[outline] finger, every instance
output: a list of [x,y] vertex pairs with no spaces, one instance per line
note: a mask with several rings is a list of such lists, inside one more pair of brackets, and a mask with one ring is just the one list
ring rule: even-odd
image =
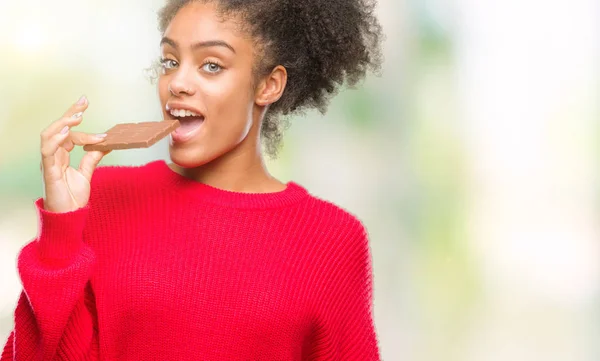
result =
[[67,139],[62,143],[62,147],[68,152],[71,152],[74,148],[75,145],[71,139]]
[[82,175],[90,182],[91,182],[92,175],[97,166],[102,158],[106,155],[110,153],[110,151],[104,151],[106,152],[98,151],[90,151],[85,154],[82,159],[79,166],[79,170]]
[[47,139],[51,137],[62,129],[66,126],[72,127],[79,124],[82,120],[83,113],[88,107],[89,103],[86,97],[83,96],[65,112],[62,117],[48,126],[41,134],[43,139]]
[[102,142],[106,136],[106,134],[92,134],[72,131],[71,134],[70,139],[75,145],[79,145],[94,144]]
[[89,103],[86,97],[84,96],[83,96],[75,103],[64,113],[62,117],[65,118],[69,118],[74,114],[78,113],[79,112],[84,112],[88,107]]
[[63,117],[50,124],[41,134],[42,141],[49,139],[57,133],[64,129],[65,126],[71,128],[78,125],[82,122],[83,118],[82,119],[83,112],[78,112],[67,118]]
[[69,137],[69,133],[67,128],[67,131],[56,134],[52,137],[46,141],[42,142],[41,147],[42,162],[44,167],[48,168],[52,167],[55,163],[55,154],[58,149],[63,142]]

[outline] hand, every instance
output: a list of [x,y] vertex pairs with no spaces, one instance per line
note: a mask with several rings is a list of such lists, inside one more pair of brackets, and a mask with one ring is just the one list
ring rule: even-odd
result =
[[81,123],[83,112],[88,108],[88,100],[83,96],[76,104],[72,105],[62,117],[51,124],[41,133],[41,168],[43,176],[44,190],[44,209],[52,212],[61,213],[73,211],[85,206],[88,202],[90,195],[90,184],[93,172],[102,158],[110,152],[90,151],[84,155],[77,170],[70,166],[70,151],[77,145],[94,144],[102,142],[105,135],[95,135],[71,131],[70,128]]

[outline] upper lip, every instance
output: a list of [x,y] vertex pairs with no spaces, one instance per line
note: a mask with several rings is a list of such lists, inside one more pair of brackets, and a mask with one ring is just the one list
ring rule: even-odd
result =
[[165,108],[168,114],[170,114],[170,110],[175,110],[173,109],[182,110],[188,110],[203,117],[204,117],[204,114],[198,109],[189,105],[183,104],[184,103],[171,102],[167,102],[166,106]]

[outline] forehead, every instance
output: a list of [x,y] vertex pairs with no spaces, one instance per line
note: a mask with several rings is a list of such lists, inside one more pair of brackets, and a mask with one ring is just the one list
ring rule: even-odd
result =
[[182,44],[187,44],[205,40],[224,40],[231,43],[238,43],[250,40],[241,30],[240,22],[239,18],[231,15],[224,17],[218,10],[217,6],[212,2],[191,2],[179,10],[166,29],[164,35]]

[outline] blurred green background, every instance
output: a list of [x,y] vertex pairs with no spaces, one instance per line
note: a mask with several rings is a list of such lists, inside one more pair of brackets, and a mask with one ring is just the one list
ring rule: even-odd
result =
[[[600,6],[597,0],[505,1],[379,0],[379,13],[386,35],[383,77],[370,77],[358,88],[341,92],[325,117],[313,112],[292,121],[279,159],[270,162],[270,171],[283,180],[295,180],[317,195],[335,202],[363,219],[370,233],[375,275],[375,320],[384,360],[494,361],[499,360],[600,360],[598,309],[600,277],[599,212],[599,83]],[[32,202],[42,194],[39,166],[39,133],[84,93],[91,102],[80,130],[99,133],[120,122],[158,120],[161,114],[155,87],[145,78],[144,71],[159,54],[155,12],[163,3],[157,0],[57,1],[0,2],[0,326],[0,340],[5,340],[12,327],[12,314],[21,288],[15,267],[18,250],[35,236],[38,225]],[[112,152],[101,164],[140,164],[157,159],[168,159],[167,143],[163,141],[150,149]],[[81,158],[81,149],[74,151],[75,162]]]

